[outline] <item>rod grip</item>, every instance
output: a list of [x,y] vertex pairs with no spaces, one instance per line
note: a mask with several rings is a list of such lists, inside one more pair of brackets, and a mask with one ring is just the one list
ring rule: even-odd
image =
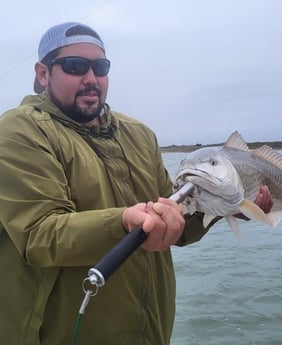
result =
[[126,259],[147,239],[148,234],[140,227],[133,230],[126,236],[114,247],[96,264],[94,268],[89,270],[89,275],[93,274],[100,273],[105,282],[115,270],[121,266]]

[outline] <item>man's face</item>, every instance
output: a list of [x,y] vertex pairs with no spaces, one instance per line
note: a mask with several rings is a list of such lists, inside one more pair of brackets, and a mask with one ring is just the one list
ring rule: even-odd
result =
[[[66,115],[79,122],[86,123],[91,121],[99,115],[101,108],[105,102],[107,96],[108,86],[108,76],[99,77],[95,75],[93,69],[91,68],[83,75],[72,75],[64,72],[61,65],[55,63],[51,68],[51,73],[47,72],[47,85],[45,91],[50,98]],[[61,57],[74,56],[83,57],[92,60],[105,58],[104,52],[96,45],[88,43],[79,43],[68,46],[62,48],[56,59]]]

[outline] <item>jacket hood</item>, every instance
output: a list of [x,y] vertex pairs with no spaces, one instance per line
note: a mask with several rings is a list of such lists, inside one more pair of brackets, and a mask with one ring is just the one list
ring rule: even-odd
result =
[[62,123],[66,126],[73,129],[81,134],[90,133],[95,136],[99,136],[108,137],[112,136],[118,127],[118,121],[112,114],[109,105],[105,103],[101,111],[101,125],[94,125],[91,127],[85,126],[85,125],[74,120],[69,117],[64,113],[52,102],[50,100],[46,94],[43,93],[38,95],[29,95],[25,97],[22,101],[20,105],[30,106],[38,110],[49,113],[52,118]]

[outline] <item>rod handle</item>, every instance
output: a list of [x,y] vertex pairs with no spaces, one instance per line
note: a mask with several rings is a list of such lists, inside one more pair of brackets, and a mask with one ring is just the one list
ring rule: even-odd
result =
[[148,235],[141,227],[137,227],[129,233],[98,262],[95,267],[90,269],[88,273],[89,277],[91,283],[100,286],[104,285],[105,282],[115,270],[121,266],[128,257],[147,239]]

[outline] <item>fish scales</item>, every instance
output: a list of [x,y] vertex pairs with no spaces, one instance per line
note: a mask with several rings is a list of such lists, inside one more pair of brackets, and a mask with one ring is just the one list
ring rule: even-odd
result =
[[280,168],[268,162],[264,159],[252,152],[247,152],[229,148],[225,149],[223,147],[222,151],[229,157],[240,176],[245,192],[245,197],[253,201],[254,201],[257,194],[260,186],[267,185],[269,189],[273,199],[282,200],[282,174]]

